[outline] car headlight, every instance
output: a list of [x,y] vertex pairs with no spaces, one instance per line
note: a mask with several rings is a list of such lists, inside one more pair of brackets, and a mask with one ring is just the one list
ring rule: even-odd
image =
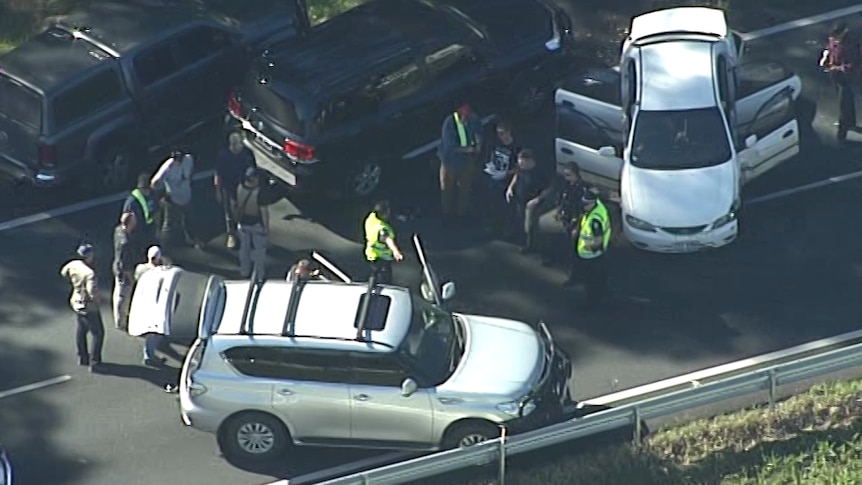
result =
[[630,226],[643,231],[655,232],[656,226],[630,215],[625,215],[625,220]]
[[[521,416],[521,403],[514,401],[502,403],[496,405],[496,409],[499,411],[512,416],[517,417]],[[536,408],[536,404],[531,401],[527,401],[523,406],[523,417],[533,412]]]
[[714,221],[712,225],[712,229],[717,229],[726,225],[732,222],[738,218],[739,207],[739,203],[736,201],[730,209],[728,213]]

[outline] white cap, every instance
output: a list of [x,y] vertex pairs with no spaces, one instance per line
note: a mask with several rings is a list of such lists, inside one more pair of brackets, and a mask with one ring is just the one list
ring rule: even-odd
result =
[[162,252],[160,247],[158,246],[152,246],[148,248],[147,255],[148,260],[160,259],[162,256]]

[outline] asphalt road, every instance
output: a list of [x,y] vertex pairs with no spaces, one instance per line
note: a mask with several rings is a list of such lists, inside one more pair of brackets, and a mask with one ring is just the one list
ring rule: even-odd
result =
[[[862,232],[862,222],[843,208],[856,206],[859,180],[748,206],[740,240],[724,250],[688,256],[665,256],[642,253],[618,241],[612,260],[613,307],[599,314],[585,314],[579,310],[580,289],[562,289],[563,273],[519,254],[511,244],[488,240],[478,235],[444,233],[432,220],[420,218],[402,223],[399,229],[403,245],[412,231],[422,234],[436,269],[458,284],[456,307],[462,310],[548,323],[560,344],[573,355],[577,372],[574,382],[576,398],[586,398],[859,328],[860,260],[857,238]],[[108,328],[105,351],[106,375],[89,375],[75,365],[72,319],[66,304],[67,287],[56,273],[83,234],[96,242],[101,273],[107,278],[110,255],[109,238],[121,204],[116,203],[0,232],[0,392],[63,375],[71,375],[69,382],[0,399],[0,439],[13,455],[22,484],[93,485],[163,483],[168,484],[249,485],[299,475],[368,456],[360,452],[303,451],[268,470],[244,470],[219,458],[213,438],[182,427],[175,397],[159,390],[174,378],[175,371],[151,371],[140,366],[140,342],[111,329],[108,307],[103,311]],[[828,26],[819,25],[753,42],[750,55],[775,55],[794,66],[805,80],[803,114],[814,122],[806,134],[804,154],[747,187],[747,199],[860,169],[858,148],[834,145],[834,105],[826,78],[813,67],[823,37]],[[319,249],[359,278],[364,276],[359,250],[359,222],[366,208],[283,202],[275,205],[269,276],[278,277],[300,255]],[[198,215],[210,243],[204,251],[180,250],[170,255],[185,268],[233,275],[236,257],[223,248],[217,211],[204,184],[199,184]],[[524,126],[525,135],[542,156],[550,156],[547,119]],[[415,257],[396,269],[396,279],[413,285],[419,278]],[[110,287],[106,278],[103,286],[107,302]],[[35,205],[15,212],[33,212]]]

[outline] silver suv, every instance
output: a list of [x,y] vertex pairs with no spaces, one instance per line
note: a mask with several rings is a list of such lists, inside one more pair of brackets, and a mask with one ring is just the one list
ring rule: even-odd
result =
[[[439,450],[474,444],[500,435],[500,425],[506,425],[510,433],[531,429],[562,417],[575,408],[569,394],[570,357],[555,347],[547,328],[505,319],[447,312],[442,303],[454,295],[454,283],[441,284],[425,263],[424,299],[398,286],[322,281],[293,282],[272,280],[261,283],[223,281],[211,276],[206,284],[196,339],[183,365],[180,383],[181,414],[184,424],[216,435],[224,455],[241,460],[264,460],[281,454],[290,445],[312,445]],[[161,299],[176,307],[181,299],[167,294]],[[177,286],[163,280],[155,285],[162,289]],[[414,238],[422,262],[426,262],[418,239]],[[134,294],[153,294],[139,287]]]

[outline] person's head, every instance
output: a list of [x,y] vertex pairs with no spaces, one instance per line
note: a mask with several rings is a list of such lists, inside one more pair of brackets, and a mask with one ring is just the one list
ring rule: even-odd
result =
[[533,151],[529,149],[523,149],[518,155],[518,167],[522,170],[531,170],[536,167],[536,163],[535,156]]
[[583,204],[584,210],[589,211],[595,207],[597,203],[598,197],[596,193],[592,191],[587,191],[583,196],[581,200],[582,204]]
[[560,171],[565,180],[570,184],[574,184],[580,180],[580,171],[579,166],[575,163],[567,163],[561,165]]
[[175,148],[171,150],[170,156],[170,160],[174,163],[181,163],[185,155],[185,151],[179,148]]
[[462,119],[466,119],[472,115],[472,108],[468,101],[464,101],[459,104],[459,106],[456,110],[458,114]]
[[126,232],[131,232],[135,229],[137,221],[136,216],[134,212],[124,212],[120,217],[119,223],[121,228]]
[[147,251],[147,260],[150,264],[157,265],[163,265],[162,249],[158,246],[150,246]]
[[257,187],[259,183],[259,179],[260,177],[258,169],[254,167],[250,167],[245,170],[244,176],[244,184],[248,187]]
[[378,217],[384,219],[388,219],[390,215],[391,208],[389,202],[384,200],[385,201],[380,201],[375,204],[373,210]]
[[76,252],[77,256],[81,259],[88,264],[92,264],[94,255],[94,248],[92,244],[86,243],[82,243],[77,247]]
[[829,35],[833,40],[839,42],[843,41],[848,32],[848,28],[846,23],[841,22],[835,25]]
[[512,143],[513,139],[513,127],[511,122],[505,119],[502,119],[496,123],[496,134],[498,138],[502,143],[507,145]]
[[228,138],[228,147],[230,151],[234,154],[239,154],[244,148],[241,134],[237,132],[232,132]]
[[144,173],[140,173],[137,178],[137,182],[136,187],[138,189],[143,193],[148,194],[150,190],[151,186],[151,182],[149,174]]

